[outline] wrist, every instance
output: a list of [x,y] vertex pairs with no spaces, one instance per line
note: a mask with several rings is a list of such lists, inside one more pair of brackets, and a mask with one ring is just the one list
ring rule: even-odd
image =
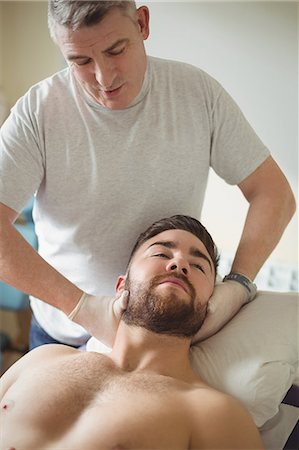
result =
[[85,302],[88,296],[89,295],[84,292],[83,292],[78,302],[72,311],[68,314],[68,318],[71,320],[75,319],[74,318],[78,313],[81,308]]
[[252,301],[256,297],[257,291],[257,287],[256,285],[251,279],[244,275],[236,272],[231,272],[231,273],[225,276],[223,280],[223,282],[229,281],[233,281],[238,283],[242,285],[245,289],[247,294],[247,297],[245,303],[248,303]]

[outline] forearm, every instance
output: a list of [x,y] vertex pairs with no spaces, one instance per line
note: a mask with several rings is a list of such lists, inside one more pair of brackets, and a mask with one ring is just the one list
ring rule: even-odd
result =
[[82,294],[81,290],[74,285],[46,262],[26,241],[10,222],[3,220],[0,227],[0,280],[28,294],[30,294],[60,309],[68,315],[75,306]]
[[[249,208],[243,231],[232,267],[230,272],[236,272],[244,275],[253,280],[260,269],[280,239],[295,210],[295,200],[287,181],[273,159],[269,157],[259,168],[239,185],[242,192],[249,203]],[[251,293],[247,283],[244,287],[242,283],[229,279],[224,282],[217,283],[213,294],[209,301],[206,318],[202,327],[193,339],[193,343],[199,342],[211,336],[221,329],[238,311],[242,306],[251,299]],[[252,294],[256,293],[253,288]]]
[[270,183],[262,193],[255,194],[255,192],[248,191],[246,186],[240,186],[250,205],[240,241],[232,267],[232,271],[241,273],[247,276],[251,279],[254,279],[260,269],[278,243],[286,227],[295,211],[295,200],[288,183],[284,177],[281,177],[280,182],[276,185]]

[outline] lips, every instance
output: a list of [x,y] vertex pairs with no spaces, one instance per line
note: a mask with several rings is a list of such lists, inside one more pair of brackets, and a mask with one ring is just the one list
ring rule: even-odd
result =
[[165,279],[159,284],[161,284],[168,283],[176,285],[183,289],[185,292],[189,294],[189,290],[184,281],[175,277],[170,277]]
[[114,96],[118,95],[118,94],[120,91],[122,87],[122,85],[120,86],[119,87],[109,91],[108,90],[106,91],[102,91],[105,97],[110,98],[114,97]]

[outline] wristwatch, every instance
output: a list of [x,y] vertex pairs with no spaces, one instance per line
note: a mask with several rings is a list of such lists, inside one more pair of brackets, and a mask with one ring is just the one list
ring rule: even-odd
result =
[[223,282],[228,281],[228,280],[235,281],[241,284],[247,289],[248,293],[248,298],[246,302],[247,303],[251,302],[255,297],[257,293],[257,288],[256,284],[252,282],[249,278],[244,275],[238,273],[232,272],[231,273],[227,275],[223,278]]

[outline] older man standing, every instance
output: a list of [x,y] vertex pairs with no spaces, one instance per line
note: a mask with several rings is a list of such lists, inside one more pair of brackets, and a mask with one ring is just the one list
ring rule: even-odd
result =
[[[280,238],[295,209],[294,199],[287,181],[268,151],[251,128],[234,102],[218,83],[201,70],[186,64],[147,57],[143,42],[149,37],[149,12],[146,6],[137,7],[133,1],[78,1],[50,0],[49,5],[49,26],[51,35],[61,50],[69,67],[34,86],[18,101],[1,130],[0,144],[0,276],[2,280],[30,294],[33,313],[31,347],[50,342],[60,342],[75,346],[85,344],[90,332],[108,345],[112,344],[121,314],[126,307],[126,297],[113,298],[114,276],[125,268],[127,254],[136,234],[161,215],[181,213],[200,218],[209,169],[213,167],[220,177],[240,188],[249,203],[247,219],[230,273],[216,289],[211,301],[214,313],[209,312],[199,338],[203,338],[215,332],[245,303],[254,298],[255,288],[252,281]],[[32,193],[36,193],[34,217],[39,243],[38,253],[31,249],[13,227],[13,223]],[[220,305],[229,305],[224,311],[217,312]]]

